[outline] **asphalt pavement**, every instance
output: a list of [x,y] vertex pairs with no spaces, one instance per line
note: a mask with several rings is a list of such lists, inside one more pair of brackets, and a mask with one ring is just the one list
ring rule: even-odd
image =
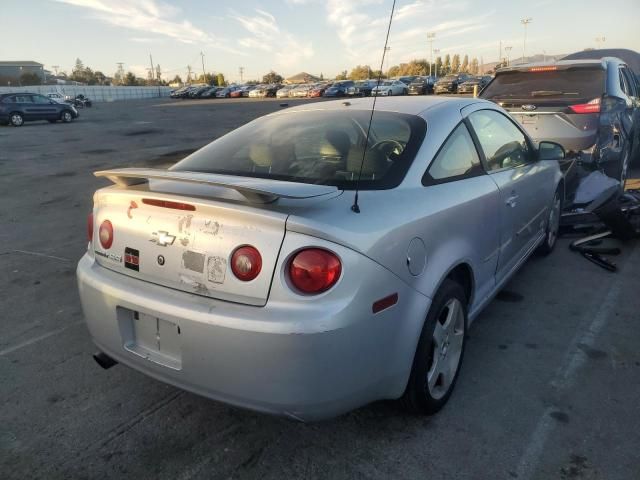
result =
[[0,479],[298,479],[581,479],[632,480],[640,478],[640,294],[640,247],[634,242],[622,245],[618,273],[608,273],[568,250],[569,239],[562,238],[552,256],[532,258],[470,329],[463,367],[454,395],[443,411],[432,417],[409,416],[390,401],[376,403],[329,421],[307,424],[241,410],[170,387],[120,365],[105,372],[90,357],[95,350],[83,321],[75,281],[75,265],[86,249],[86,220],[95,190],[109,182],[95,178],[92,171],[119,166],[167,166],[233,128],[281,107],[281,101],[155,101],[97,104],[72,124],[29,123],[20,128],[0,126],[0,423]]

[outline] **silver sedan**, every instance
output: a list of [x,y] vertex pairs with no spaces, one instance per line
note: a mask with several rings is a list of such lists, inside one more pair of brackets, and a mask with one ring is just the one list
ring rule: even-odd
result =
[[96,358],[105,368],[119,362],[172,385],[231,404],[301,420],[329,418],[378,399],[400,399],[408,409],[428,414],[438,411],[449,399],[461,366],[467,328],[533,251],[551,252],[555,244],[564,185],[558,162],[565,154],[559,144],[534,142],[499,106],[484,100],[434,97],[379,98],[370,128],[372,99],[328,102],[283,110],[258,119],[218,139],[167,170],[126,168],[95,173],[114,184],[96,191],[88,228],[88,249],[77,268],[80,296],[88,328],[100,352]]

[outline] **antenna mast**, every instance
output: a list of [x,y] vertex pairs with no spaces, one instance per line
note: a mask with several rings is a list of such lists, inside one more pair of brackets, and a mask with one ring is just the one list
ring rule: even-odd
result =
[[[367,130],[361,163],[357,180],[353,205],[351,206],[351,210],[355,213],[360,213],[360,210],[358,202],[359,186],[368,146],[368,142],[377,98],[377,94],[373,97],[373,101],[370,118],[368,125]],[[380,85],[385,58],[388,48],[387,46],[394,12],[395,8],[396,0],[393,0],[393,2],[387,31],[385,41],[378,78],[376,84],[376,88]]]

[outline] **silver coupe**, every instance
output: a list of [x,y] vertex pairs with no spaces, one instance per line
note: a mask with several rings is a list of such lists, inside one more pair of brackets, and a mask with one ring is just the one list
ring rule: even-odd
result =
[[565,155],[561,146],[550,142],[535,143],[496,103],[471,98],[405,97],[379,99],[372,117],[372,99],[312,103],[282,110],[251,122],[208,144],[168,170],[127,168],[95,172],[114,184],[96,191],[88,226],[89,248],[76,269],[80,296],[89,332],[100,351],[95,357],[105,368],[119,362],[172,385],[234,405],[306,421],[331,417],[379,399],[400,399],[408,409],[430,415],[446,404],[459,373],[465,346],[465,333],[474,319],[534,251],[551,252],[556,241],[564,185],[558,162]]

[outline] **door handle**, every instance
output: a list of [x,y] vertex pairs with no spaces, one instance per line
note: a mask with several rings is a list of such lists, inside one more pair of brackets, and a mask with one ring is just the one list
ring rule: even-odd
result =
[[518,195],[514,193],[512,193],[512,195],[506,199],[506,205],[513,208],[516,207],[517,203]]

